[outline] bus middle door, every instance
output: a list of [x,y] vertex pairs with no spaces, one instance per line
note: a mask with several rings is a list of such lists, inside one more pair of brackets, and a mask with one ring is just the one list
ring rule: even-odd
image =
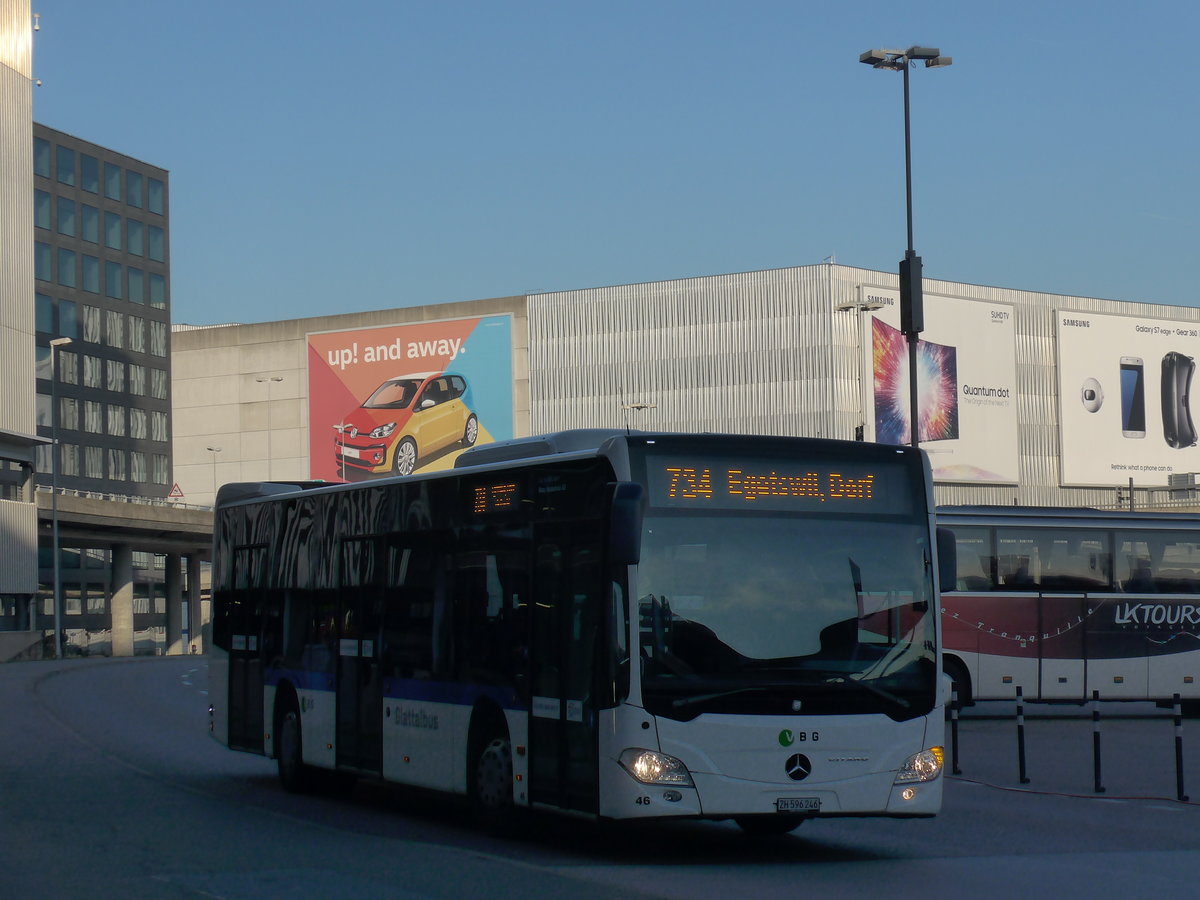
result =
[[341,556],[338,655],[336,673],[337,710],[336,739],[336,756],[338,765],[375,773],[382,772],[382,681],[379,651],[383,599],[382,566],[378,565],[379,543],[375,538],[347,540],[343,542]]
[[530,732],[530,801],[566,809],[590,812],[598,810],[598,755],[594,687],[594,674],[603,588],[599,532],[593,535],[559,522],[541,531],[537,538],[531,629],[531,707]]

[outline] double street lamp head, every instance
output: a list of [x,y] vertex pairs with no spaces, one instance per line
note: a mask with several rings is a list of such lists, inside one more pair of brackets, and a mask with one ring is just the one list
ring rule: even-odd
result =
[[900,71],[906,68],[909,62],[922,60],[927,68],[944,67],[952,64],[952,57],[942,57],[938,48],[918,47],[911,47],[906,50],[886,49],[874,49],[863,52],[860,56],[859,61],[877,68],[890,69]]

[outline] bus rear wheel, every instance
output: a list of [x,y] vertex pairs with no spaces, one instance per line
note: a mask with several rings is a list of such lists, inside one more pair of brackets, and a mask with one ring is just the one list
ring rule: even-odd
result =
[[310,767],[303,762],[302,743],[302,729],[299,711],[293,698],[282,710],[276,728],[277,747],[276,751],[279,779],[285,790],[292,793],[305,793],[312,789],[312,773]]
[[770,836],[787,834],[799,827],[805,820],[804,816],[781,814],[767,814],[761,815],[735,817],[734,821],[747,835],[756,836]]

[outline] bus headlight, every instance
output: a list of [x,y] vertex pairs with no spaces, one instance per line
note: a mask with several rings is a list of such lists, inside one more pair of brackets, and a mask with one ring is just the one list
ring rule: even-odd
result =
[[944,748],[937,746],[922,751],[908,758],[900,768],[895,778],[894,784],[903,784],[921,782],[926,782],[936,779],[941,773],[944,760]]
[[624,751],[619,758],[620,764],[637,780],[645,784],[693,786],[693,781],[685,765],[679,760],[671,756],[647,749],[632,748]]

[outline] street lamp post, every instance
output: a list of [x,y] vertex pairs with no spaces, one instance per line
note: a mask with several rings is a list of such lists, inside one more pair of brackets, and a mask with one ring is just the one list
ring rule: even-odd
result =
[[53,597],[55,642],[55,659],[62,659],[64,654],[62,635],[62,599],[59,524],[58,509],[58,471],[60,466],[58,436],[58,427],[59,415],[57,401],[58,364],[59,348],[72,342],[72,338],[60,337],[51,340],[49,344],[51,355],[51,491]]
[[266,383],[267,387],[267,400],[268,404],[267,417],[268,445],[268,480],[271,480],[272,476],[271,472],[273,455],[272,448],[271,411],[272,413],[271,400],[271,385],[274,383],[280,383],[285,379],[281,376],[262,376],[255,379],[256,383]]
[[222,451],[222,447],[212,446],[207,446],[206,449],[213,454],[212,459],[213,468],[214,486],[213,488],[214,492],[213,504],[215,509],[217,490],[217,454]]
[[910,410],[910,437],[913,448],[919,446],[919,426],[917,346],[923,325],[922,261],[914,250],[912,199],[910,107],[909,94],[909,68],[918,60],[924,61],[926,68],[944,67],[952,64],[952,57],[942,57],[938,48],[914,47],[903,50],[875,49],[860,53],[859,61],[879,69],[897,70],[903,72],[903,98],[907,232],[907,247],[904,258],[899,265],[901,329],[908,343]]

